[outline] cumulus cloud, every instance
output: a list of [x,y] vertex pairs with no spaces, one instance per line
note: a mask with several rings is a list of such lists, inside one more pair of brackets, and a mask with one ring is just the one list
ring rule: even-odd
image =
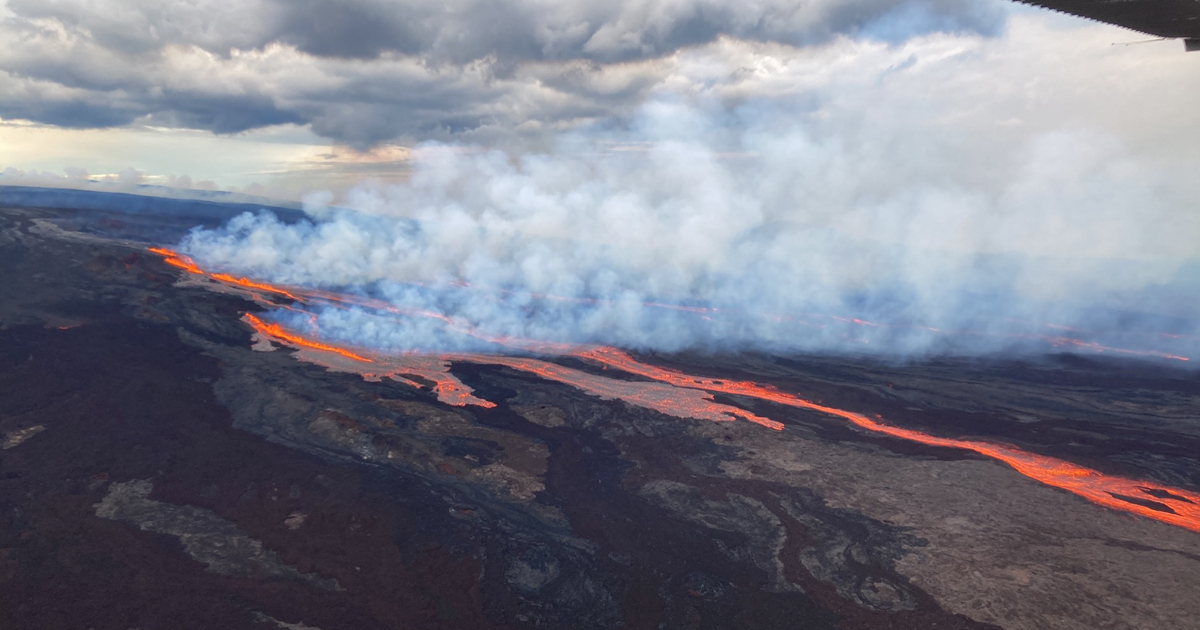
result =
[[897,42],[929,32],[998,33],[1005,22],[1001,0],[822,0],[800,4],[779,0],[746,3],[727,0],[624,0],[604,3],[537,0],[461,0],[454,2],[375,0],[250,0],[231,4],[192,0],[153,2],[145,0],[9,0],[0,13],[0,37],[8,44],[0,53],[0,116],[70,127],[106,127],[138,123],[231,133],[283,123],[311,124],[317,133],[362,147],[398,137],[447,137],[476,129],[511,129],[525,123],[555,127],[631,110],[668,77],[671,64],[657,63],[687,48],[711,44],[723,38],[804,47],[847,36]]
[[[216,184],[208,180],[193,181],[191,175],[161,175],[149,174],[132,167],[125,168],[116,173],[92,174],[80,167],[65,167],[60,173],[35,169],[23,170],[11,166],[0,171],[0,187],[60,188],[104,192],[134,193],[145,196],[197,199],[209,198],[242,203],[260,203],[264,201],[261,186],[256,190],[249,187],[245,190],[235,188],[231,190],[218,192]],[[279,202],[271,205],[291,207],[289,203]],[[97,201],[98,206],[103,204]]]
[[0,174],[0,185],[30,186],[39,187],[87,187],[95,182],[85,169],[77,167],[69,167],[65,169],[63,174],[33,169],[28,171],[7,167]]

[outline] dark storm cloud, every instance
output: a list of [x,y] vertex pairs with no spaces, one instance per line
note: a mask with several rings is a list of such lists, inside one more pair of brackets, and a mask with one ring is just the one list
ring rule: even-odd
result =
[[138,118],[139,114],[105,105],[76,101],[43,101],[35,103],[23,102],[19,100],[0,102],[0,118],[33,120],[61,127],[80,129],[121,126],[131,123]]
[[586,59],[605,62],[623,61],[667,54],[679,48],[709,42],[722,35],[751,40],[804,45],[838,35],[876,32],[879,21],[903,17],[889,28],[892,36],[939,30],[968,30],[994,34],[1002,23],[995,4],[973,0],[818,0],[802,3],[780,0],[750,3],[727,0],[624,0],[612,2],[525,0],[249,0],[234,4],[195,0],[10,0],[8,7],[20,17],[52,19],[87,33],[103,46],[128,53],[144,53],[169,44],[194,45],[218,54],[284,42],[312,55],[348,58],[373,58],[388,51],[459,63],[494,55],[499,61]]
[[297,0],[288,11],[282,12],[280,21],[274,31],[279,40],[295,45],[299,49],[312,55],[354,58],[373,58],[385,51],[394,51],[409,54],[418,54],[427,44],[428,35],[420,32],[417,16],[405,11],[391,10],[379,2],[337,2],[329,0]]
[[207,129],[217,133],[236,133],[263,126],[290,123],[300,124],[306,121],[297,113],[280,109],[267,97],[259,95],[248,95],[240,97],[220,96],[207,97],[186,93],[168,91],[163,94],[160,110],[151,116],[163,126]]
[[[248,0],[234,4],[203,0],[8,0],[0,31],[7,50],[0,51],[0,70],[7,74],[7,85],[31,80],[85,93],[67,100],[41,99],[0,86],[0,109],[6,116],[68,126],[115,126],[139,119],[227,133],[284,122],[311,123],[318,133],[361,146],[401,136],[430,137],[490,126],[511,127],[524,123],[554,124],[623,111],[638,104],[659,80],[629,65],[646,64],[687,47],[712,43],[723,37],[796,46],[821,43],[841,34],[896,42],[929,31],[968,31],[992,35],[1003,26],[1003,12],[997,0],[837,0],[740,2],[733,0],[624,0],[610,3],[536,0]],[[600,90],[587,87],[588,78],[605,72],[609,86]]]

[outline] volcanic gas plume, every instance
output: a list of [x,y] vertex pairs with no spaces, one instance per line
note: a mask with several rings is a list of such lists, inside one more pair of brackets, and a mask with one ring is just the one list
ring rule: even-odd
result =
[[324,336],[364,347],[394,350],[491,352],[490,337],[671,352],[683,350],[868,354],[894,360],[941,355],[1040,354],[1057,351],[1119,355],[1180,362],[1200,352],[1200,323],[1185,296],[1200,292],[1200,265],[1196,264],[1200,219],[1191,209],[1195,178],[1160,181],[1164,171],[1087,132],[1019,137],[999,153],[958,155],[955,147],[907,137],[895,145],[822,123],[820,116],[747,108],[725,117],[693,104],[656,101],[617,128],[565,134],[537,151],[500,151],[471,146],[424,145],[413,149],[410,179],[396,185],[362,185],[338,200],[315,193],[306,204],[307,219],[282,221],[267,213],[241,215],[220,228],[194,230],[179,247],[205,267],[285,286],[317,287],[379,299],[397,309],[434,313],[454,321],[450,328],[419,318],[380,318],[377,309],[314,308]]
[[[948,438],[888,424],[884,419],[816,403],[794,394],[751,382],[700,377],[638,361],[629,354],[613,347],[542,344],[520,339],[484,338],[488,342],[523,355],[535,350],[548,358],[478,353],[389,353],[319,341],[247,312],[244,319],[263,339],[299,349],[298,357],[334,369],[356,372],[369,379],[391,378],[416,386],[430,381],[439,400],[450,405],[492,407],[497,403],[479,398],[450,372],[451,363],[461,362],[504,366],[577,388],[592,395],[621,401],[675,417],[715,421],[746,420],[776,431],[786,430],[782,422],[713,400],[713,393],[742,397],[837,417],[864,431],[927,445],[971,451],[1004,463],[1031,479],[1068,491],[1097,504],[1200,532],[1200,494],[1151,482],[1110,475],[1051,457],[1030,453],[1013,446],[977,440]],[[293,287],[281,287],[203,270],[188,258],[164,249],[153,249],[170,264],[220,285],[295,301],[285,306],[266,298],[259,303],[300,312],[308,305],[322,303],[338,308],[378,307],[392,317],[432,318],[449,327],[456,323],[438,314],[397,309],[386,303],[376,304],[362,297]],[[649,380],[641,381],[605,377],[554,363],[555,357],[570,356],[609,370]],[[465,328],[463,334],[480,334]]]

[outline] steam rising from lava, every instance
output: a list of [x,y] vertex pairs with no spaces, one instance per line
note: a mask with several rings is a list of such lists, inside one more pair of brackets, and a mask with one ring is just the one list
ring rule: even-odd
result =
[[[617,399],[673,417],[728,422],[740,418],[780,432],[787,427],[782,422],[714,400],[713,393],[742,396],[838,417],[866,431],[930,445],[969,450],[1008,464],[1023,475],[1076,494],[1101,505],[1131,512],[1200,532],[1200,494],[1129,478],[1104,475],[1097,471],[1002,444],[941,437],[888,424],[851,411],[827,406],[755,382],[704,378],[641,362],[626,353],[611,347],[574,347],[502,338],[488,339],[475,330],[462,331],[512,351],[537,351],[576,358],[618,371],[648,378],[650,382],[624,381],[596,375],[537,358],[486,354],[429,354],[359,353],[344,347],[323,343],[246,313],[243,318],[256,332],[258,342],[276,342],[298,348],[298,358],[341,371],[357,372],[370,381],[389,378],[421,388],[427,380],[440,401],[455,406],[497,407],[494,402],[475,396],[472,389],[450,372],[452,361],[500,365],[572,386],[605,399]],[[246,292],[268,308],[281,307],[292,312],[307,314],[301,307],[275,303],[274,298],[282,297],[304,307],[323,300],[334,308],[360,307],[372,308],[403,317],[443,319],[433,312],[406,312],[372,300],[317,290],[297,290],[298,295],[282,288],[206,271],[187,258],[167,249],[150,248],[172,266],[215,281],[215,285]]]
[[723,115],[673,102],[650,105],[624,130],[601,130],[565,136],[544,152],[514,154],[474,147],[427,145],[414,152],[413,176],[405,185],[359,187],[337,207],[326,194],[309,197],[310,221],[286,225],[269,214],[243,215],[219,230],[193,232],[181,247],[205,267],[284,285],[352,291],[406,310],[439,314],[440,319],[380,317],[374,309],[317,309],[322,338],[386,350],[481,351],[491,347],[483,337],[600,344],[668,351],[686,349],[857,352],[902,356],[935,352],[974,353],[1053,350],[1103,352],[1121,349],[1153,357],[1185,358],[1200,348],[1200,337],[1187,305],[1170,301],[1200,288],[1192,258],[1200,224],[1185,202],[1188,185],[1162,180],[1165,172],[1122,154],[1123,148],[1102,134],[1078,132],[1034,136],[998,155],[968,155],[951,141],[923,139],[918,128],[887,138],[865,138],[824,126],[818,116],[776,115],[750,107]]

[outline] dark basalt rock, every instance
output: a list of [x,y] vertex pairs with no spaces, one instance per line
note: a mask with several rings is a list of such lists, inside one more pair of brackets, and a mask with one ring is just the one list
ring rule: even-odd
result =
[[[0,208],[0,627],[7,628],[595,628],[889,628],[1086,627],[1101,615],[1127,614],[1115,626],[1189,618],[1188,576],[1200,578],[1200,552],[1191,532],[1106,511],[967,453],[864,434],[819,414],[730,399],[786,423],[781,433],[750,424],[682,420],[496,366],[455,364],[454,374],[497,407],[448,408],[428,392],[389,380],[374,382],[299,361],[289,349],[255,352],[240,315],[260,309],[251,299],[176,282],[176,272],[129,242],[113,240],[78,211]],[[1053,368],[1051,384],[1009,364],[880,366],[829,357],[680,357],[653,358],[718,378],[752,378],[918,428],[992,437],[1108,471],[1196,486],[1200,434],[1182,421],[1200,398],[1195,380],[1111,364]],[[1140,408],[1097,404],[1128,400],[1135,381]],[[1160,494],[1125,499],[1165,505],[1177,498]],[[1111,384],[1082,393],[1090,378]]]

